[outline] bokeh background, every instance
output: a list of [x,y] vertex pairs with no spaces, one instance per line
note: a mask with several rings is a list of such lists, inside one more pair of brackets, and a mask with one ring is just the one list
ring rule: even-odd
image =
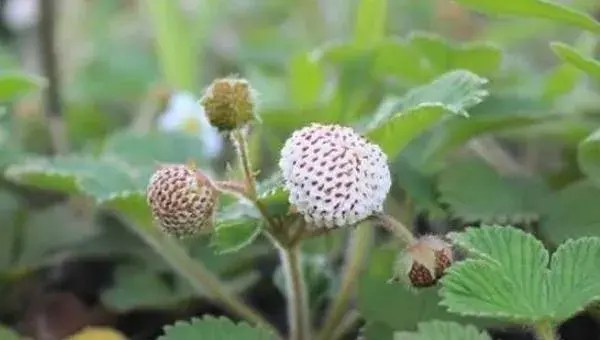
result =
[[[0,322],[17,333],[37,339],[64,339],[91,325],[115,331],[101,338],[156,339],[164,325],[196,315],[228,313],[192,291],[120,215],[100,207],[84,193],[67,190],[54,182],[61,173],[77,172],[101,197],[109,185],[100,180],[113,176],[94,163],[94,171],[84,172],[80,163],[29,162],[33,158],[55,154],[112,155],[136,166],[136,188],[141,189],[154,162],[194,160],[210,173],[220,178],[238,176],[230,143],[206,123],[197,101],[214,78],[233,76],[245,77],[259,93],[259,113],[263,124],[253,127],[251,151],[262,181],[276,169],[279,146],[291,131],[313,120],[361,125],[383,108],[386,99],[399,96],[453,69],[464,68],[490,79],[490,98],[472,110],[469,122],[453,122],[411,143],[393,162],[394,184],[387,210],[421,233],[442,232],[468,224],[494,221],[525,226],[542,236],[549,247],[575,236],[598,234],[600,215],[588,202],[598,202],[600,191],[586,179],[576,161],[579,144],[598,127],[600,98],[597,86],[574,66],[563,64],[548,46],[551,41],[567,42],[584,55],[598,58],[597,36],[550,20],[499,18],[476,13],[449,0],[389,0],[383,10],[368,0],[1,0],[0,5],[0,70],[30,75],[6,87],[19,95],[1,96],[6,108],[0,116],[0,165],[8,174],[0,181]],[[213,241],[206,238],[188,246],[193,257],[215,271],[281,328],[286,328],[276,259],[265,243],[257,242],[238,253],[216,254]],[[430,303],[411,299],[385,284],[392,253],[379,250],[361,282],[358,311],[372,315],[363,331],[367,339],[386,340],[394,329],[412,329],[416,322],[439,316],[439,311],[407,312],[405,307]],[[306,245],[307,267],[315,311],[320,311],[336,288],[339,265],[344,252],[345,234],[341,232]],[[564,325],[564,339],[599,339],[598,312],[591,311]],[[507,173],[535,177],[549,190],[538,193],[539,186],[510,186],[496,177]],[[386,35],[375,45],[361,44],[361,20],[382,28]],[[244,243],[256,230],[251,227],[217,240],[217,247],[232,249]],[[600,4],[592,0],[556,1],[600,18]],[[496,332],[504,339],[533,339],[524,329],[500,327]],[[514,200],[532,194],[538,204],[515,207]],[[365,321],[359,317],[348,339],[355,339]],[[467,156],[487,164],[453,163]],[[450,203],[439,201],[440,190],[451,196]],[[27,172],[33,165],[49,171]],[[452,169],[478,169],[460,174]],[[495,208],[476,206],[482,200]],[[454,207],[452,199],[468,202]],[[175,139],[159,133],[178,133]],[[6,330],[7,339],[19,338]],[[43,90],[28,90],[44,83]]]

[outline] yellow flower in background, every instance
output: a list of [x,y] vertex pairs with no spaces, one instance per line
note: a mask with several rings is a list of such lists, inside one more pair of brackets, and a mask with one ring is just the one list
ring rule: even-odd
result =
[[158,128],[164,131],[179,131],[188,133],[199,137],[202,143],[204,155],[208,158],[214,158],[221,152],[223,145],[223,138],[217,129],[210,124],[206,116],[203,108],[192,94],[185,92],[180,92],[172,95],[165,110],[158,119]]
[[75,334],[68,338],[67,340],[127,340],[127,338],[121,333],[111,328],[107,327],[88,327]]

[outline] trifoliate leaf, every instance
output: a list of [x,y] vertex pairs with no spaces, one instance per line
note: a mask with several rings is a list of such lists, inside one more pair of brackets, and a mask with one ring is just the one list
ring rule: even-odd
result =
[[480,103],[489,93],[482,87],[487,83],[486,79],[466,70],[456,70],[442,75],[431,83],[411,90],[389,110],[383,110],[376,116],[374,121],[367,128],[365,132],[366,137],[381,146],[390,158],[394,157],[414,138],[440,121],[445,115],[450,114],[466,116],[466,110]]
[[481,331],[471,325],[462,325],[454,322],[431,321],[418,324],[418,331],[413,333],[405,332],[396,332],[394,335],[394,340],[493,340],[485,331]]
[[587,179],[574,183],[557,192],[551,194],[547,198],[542,206],[543,211],[539,226],[542,234],[555,244],[559,244],[570,238],[574,238],[586,236],[600,236],[600,210],[594,208],[594,204],[600,200],[600,188]]
[[534,321],[548,314],[545,298],[545,282],[549,255],[542,243],[533,236],[515,228],[509,228],[484,226],[480,228],[468,228],[465,232],[453,235],[453,239],[456,244],[472,253],[484,256],[477,259],[468,259],[451,267],[446,276],[442,279],[443,285],[441,292],[443,299],[441,303],[451,312],[467,315],[484,316],[517,321]]
[[46,85],[46,80],[36,76],[15,72],[5,72],[0,74],[0,101],[5,102],[13,100],[20,96],[36,90],[38,90]]
[[475,222],[494,223],[513,223],[530,222],[538,218],[539,210],[537,206],[540,200],[546,193],[547,189],[542,183],[534,180],[509,178],[503,178],[491,167],[479,160],[468,160],[460,162],[455,162],[440,173],[439,177],[438,188],[441,202],[447,204],[451,212],[456,216],[469,223]]
[[558,323],[566,319],[600,297],[600,284],[597,283],[600,278],[600,238],[585,238],[568,242],[560,246],[552,258],[548,269],[549,257],[548,252],[534,236],[512,227],[486,226],[480,228],[469,228],[464,232],[450,235],[454,242],[474,256],[452,266],[441,281],[443,286],[441,290],[442,305],[447,306],[449,311],[463,315],[490,317],[502,320],[531,324],[543,320],[551,320]]
[[600,61],[595,60],[584,56],[578,52],[572,47],[562,43],[556,42],[550,44],[554,52],[559,58],[585,72],[591,76],[595,77],[600,82]]
[[556,320],[565,320],[581,311],[592,302],[600,300],[600,238],[587,237],[574,240],[570,240],[560,245],[553,255],[551,261],[551,269],[548,282],[549,296],[549,303],[553,312],[552,317]]
[[544,0],[525,0],[515,1],[493,0],[457,0],[458,3],[474,9],[480,11],[492,14],[518,16],[544,19],[548,19],[558,23],[562,23],[579,27],[595,32],[600,32],[600,24],[590,16],[553,2]]
[[261,230],[261,220],[249,219],[220,220],[211,235],[211,245],[218,254],[233,253],[253,243],[260,234]]
[[257,327],[253,327],[243,322],[235,323],[225,318],[204,317],[203,319],[193,318],[190,322],[178,321],[173,325],[165,327],[165,334],[159,337],[158,340],[195,340],[199,339],[206,340],[228,340],[232,339],[247,340],[273,340],[277,339],[275,335],[266,330]]

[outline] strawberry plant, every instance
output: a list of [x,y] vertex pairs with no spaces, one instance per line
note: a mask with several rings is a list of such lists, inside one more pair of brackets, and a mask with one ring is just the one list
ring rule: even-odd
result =
[[[587,339],[600,333],[600,213],[594,205],[600,197],[600,168],[598,22],[590,13],[598,4],[576,0],[570,7],[548,0],[468,0],[425,2],[366,0],[349,3],[310,1],[303,3],[256,1],[256,6],[208,1],[96,2],[77,5],[60,15],[50,0],[38,5],[39,19],[15,17],[16,6],[7,10],[10,26],[24,50],[0,61],[6,70],[0,73],[0,169],[0,308],[0,338],[73,339],[100,337],[168,340],[211,339],[368,340],[515,339],[518,334],[541,340]],[[41,63],[39,70],[26,63],[30,45]],[[63,17],[70,33],[62,32],[54,19]],[[94,14],[84,23],[71,19],[84,12]],[[79,57],[69,45],[90,49]],[[346,19],[331,20],[332,13]]]

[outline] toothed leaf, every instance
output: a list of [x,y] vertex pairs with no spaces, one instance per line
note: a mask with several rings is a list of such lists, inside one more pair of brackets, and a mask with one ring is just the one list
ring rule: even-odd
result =
[[247,340],[273,340],[277,339],[275,335],[266,330],[257,327],[253,327],[248,324],[243,322],[235,323],[228,319],[221,317],[217,318],[211,317],[205,317],[201,319],[195,318],[188,322],[179,321],[172,325],[165,327],[165,334],[159,337],[158,340],[194,340],[198,339],[207,340],[228,340],[232,339]]
[[485,331],[481,331],[471,325],[463,325],[453,322],[435,321],[426,322],[418,324],[418,331],[413,333],[403,332],[396,332],[394,335],[394,340],[493,340]]

